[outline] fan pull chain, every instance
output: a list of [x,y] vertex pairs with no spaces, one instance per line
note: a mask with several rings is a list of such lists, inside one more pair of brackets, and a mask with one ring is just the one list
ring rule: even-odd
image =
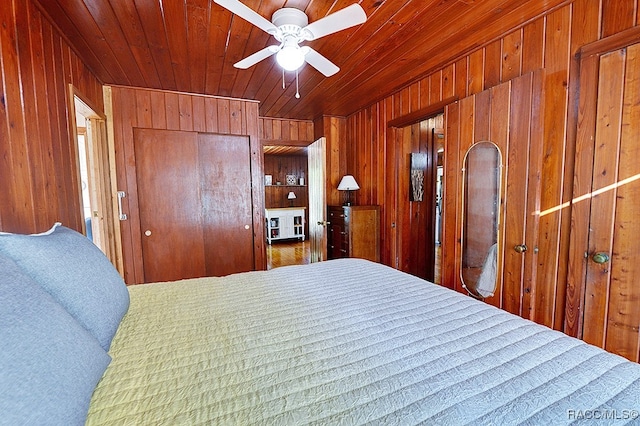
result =
[[[299,89],[299,80],[298,78],[299,74],[297,69],[296,71],[296,91],[295,98],[299,99],[300,98]],[[285,89],[286,89],[285,78],[285,71],[283,68],[282,73],[282,88]]]

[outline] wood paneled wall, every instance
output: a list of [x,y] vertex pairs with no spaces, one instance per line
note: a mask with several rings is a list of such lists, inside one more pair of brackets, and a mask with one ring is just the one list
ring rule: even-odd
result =
[[[156,90],[115,86],[111,88],[113,108],[113,121],[116,155],[118,190],[127,191],[127,197],[123,199],[123,209],[125,213],[138,211],[135,163],[135,155],[133,149],[133,128],[140,128],[202,132],[249,136],[251,147],[253,219],[254,239],[254,259],[257,270],[266,268],[264,229],[264,186],[262,146],[258,136],[258,102]],[[139,216],[131,215],[129,220],[121,222],[126,283],[141,282],[144,275],[141,254],[142,250],[140,240],[131,237],[140,229]]]
[[[343,176],[348,173],[347,168],[347,156],[351,154],[351,150],[347,150],[347,139],[346,135],[347,127],[347,121],[345,117],[323,116],[314,120],[314,132],[316,140],[322,137],[326,139],[325,147],[326,151],[325,189],[326,193],[326,205],[341,205],[343,201],[342,195],[337,189],[340,181]],[[362,188],[362,183],[358,182]]]
[[259,124],[260,139],[264,145],[279,145],[302,146],[306,146],[314,141],[314,129],[312,121],[271,118],[260,117]]
[[69,91],[69,83],[102,114],[102,85],[77,56],[65,40],[30,0],[3,1],[0,11],[0,183],[0,231],[31,233],[49,229],[56,220],[71,228],[81,231],[83,223],[75,144],[71,122]]
[[357,194],[358,204],[382,204],[383,232],[391,226],[389,210],[395,208],[388,183],[392,177],[392,169],[386,156],[386,144],[393,142],[388,123],[449,98],[463,98],[540,68],[545,70],[543,132],[544,136],[541,178],[544,183],[541,195],[541,214],[539,228],[539,262],[537,266],[535,321],[561,330],[564,314],[570,211],[564,207],[570,202],[572,189],[577,97],[577,63],[573,54],[583,45],[640,24],[639,0],[577,0],[510,31],[495,40],[489,40],[482,47],[447,64],[420,80],[409,82],[403,89],[352,115],[347,118],[346,141],[347,159],[344,170],[354,175],[362,188]]
[[[265,164],[264,169],[265,175],[271,175],[273,180],[273,184],[265,187],[265,208],[289,207],[290,203],[287,196],[290,191],[294,192],[296,198],[293,202],[293,206],[300,207],[308,207],[307,183],[308,169],[308,162],[307,155],[265,155],[264,160]],[[289,185],[286,180],[286,175],[292,175],[296,176],[296,185]],[[304,179],[305,185],[299,185],[300,178]],[[280,181],[280,185],[276,184]]]

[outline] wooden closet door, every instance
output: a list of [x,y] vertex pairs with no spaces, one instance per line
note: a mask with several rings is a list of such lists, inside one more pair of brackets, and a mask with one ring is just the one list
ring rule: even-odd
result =
[[581,93],[577,139],[569,271],[566,309],[565,332],[634,361],[640,361],[639,336],[640,314],[640,54],[640,44],[598,56],[594,55],[581,61]]
[[199,182],[197,133],[190,132],[143,129],[135,129],[134,138],[142,255],[145,282],[165,281],[204,276],[204,246]]
[[199,177],[204,237],[206,276],[221,276],[239,272],[254,270],[253,208],[252,199],[251,158],[249,138],[245,136],[224,135],[207,133],[198,133],[199,159]]
[[[534,306],[540,198],[540,165],[542,157],[542,145],[540,100],[543,84],[543,75],[540,70],[517,78],[456,102],[446,108],[446,115],[443,214],[443,284],[467,294],[462,285],[460,270],[462,254],[461,238],[462,234],[462,196],[463,192],[462,171],[465,154],[473,144],[484,141],[491,141],[499,147],[502,156],[501,197],[498,244],[500,250],[498,256],[498,281],[494,296],[484,298],[486,302],[526,318],[532,319]],[[526,246],[526,252],[516,251],[515,246]]]
[[164,281],[206,276],[219,276],[253,269],[253,239],[249,142],[247,137],[151,129],[134,129],[137,185],[144,282]]

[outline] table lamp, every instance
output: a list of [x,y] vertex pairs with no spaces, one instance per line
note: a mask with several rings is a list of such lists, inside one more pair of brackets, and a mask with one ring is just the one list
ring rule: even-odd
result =
[[357,190],[360,188],[355,179],[352,175],[344,175],[339,184],[337,189],[341,191],[346,191],[346,200],[344,203],[345,206],[351,206],[351,190]]
[[294,192],[292,191],[290,191],[287,196],[288,201],[289,200],[291,208],[293,205],[293,200],[296,199],[296,196]]

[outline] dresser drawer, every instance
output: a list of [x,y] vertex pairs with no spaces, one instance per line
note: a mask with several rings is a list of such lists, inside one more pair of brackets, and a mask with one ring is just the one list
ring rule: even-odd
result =
[[345,221],[345,215],[342,209],[338,209],[330,208],[328,214],[328,221],[332,224],[340,225],[344,225]]

